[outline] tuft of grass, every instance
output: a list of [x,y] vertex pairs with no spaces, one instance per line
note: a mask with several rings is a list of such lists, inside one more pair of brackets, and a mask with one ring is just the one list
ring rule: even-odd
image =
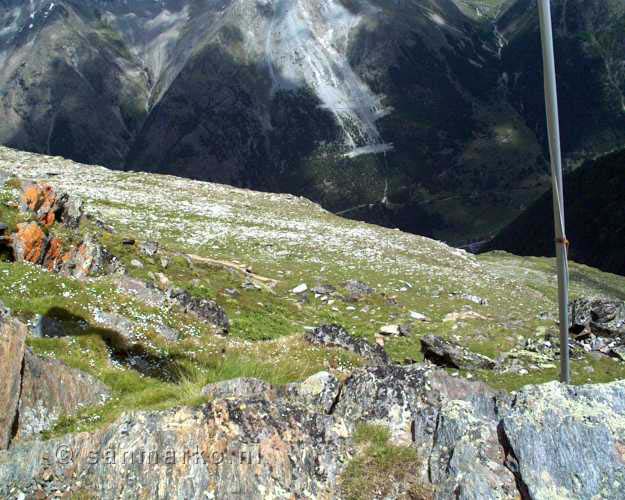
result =
[[427,499],[432,498],[432,491],[417,480],[417,472],[421,462],[414,448],[398,446],[389,443],[390,435],[389,431],[385,426],[362,424],[357,427],[354,437],[358,450],[356,455],[348,465],[341,478],[340,485],[341,492],[345,498],[352,500],[383,498],[396,493],[393,488],[398,484],[402,485],[402,497],[414,499]]

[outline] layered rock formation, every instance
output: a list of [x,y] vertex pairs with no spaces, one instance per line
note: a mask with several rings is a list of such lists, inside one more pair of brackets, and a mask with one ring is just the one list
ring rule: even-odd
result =
[[5,318],[0,317],[0,372],[3,382],[0,394],[0,449],[5,449],[16,442],[37,437],[41,432],[51,429],[61,416],[70,416],[87,406],[104,403],[110,396],[110,391],[101,382],[89,375],[55,360],[42,358],[33,354],[26,346],[27,329],[25,325],[7,315]]

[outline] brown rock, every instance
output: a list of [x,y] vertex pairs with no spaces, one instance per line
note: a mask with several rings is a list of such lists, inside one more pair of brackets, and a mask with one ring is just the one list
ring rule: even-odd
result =
[[47,243],[47,239],[45,234],[39,225],[34,222],[29,223],[22,223],[17,225],[17,233],[14,234],[12,240],[14,254],[16,261],[26,261],[35,264],[40,264],[43,260],[45,254]]
[[61,268],[63,264],[64,260],[63,249],[63,245],[61,240],[57,238],[52,238],[49,242],[48,248],[45,256],[43,262],[43,266],[47,268],[50,271],[54,272],[58,272]]
[[59,196],[50,185],[44,184],[31,184],[25,187],[21,200],[24,211],[31,211],[35,213],[41,223],[48,227],[52,225],[57,220],[57,214],[63,207],[66,196]]
[[21,371],[25,348],[25,341],[27,334],[27,330],[24,324],[10,318],[0,319],[0,439],[0,450],[7,449],[12,437],[13,430],[21,389]]

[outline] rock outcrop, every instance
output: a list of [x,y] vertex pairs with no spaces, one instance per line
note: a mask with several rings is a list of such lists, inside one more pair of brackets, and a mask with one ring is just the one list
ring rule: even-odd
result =
[[27,331],[24,325],[12,319],[0,317],[0,378],[1,382],[0,387],[0,450],[7,448],[13,435],[21,388],[21,374]]
[[15,260],[20,261],[29,262],[33,264],[41,264],[43,262],[48,245],[47,237],[39,224],[33,222],[29,223],[21,223],[17,225],[17,231],[12,238]]
[[[37,491],[84,491],[103,499],[136,496],[176,498],[226,498],[238,496],[245,498],[341,498],[340,478],[355,451],[351,437],[361,423],[388,426],[394,446],[413,447],[422,459],[416,478],[434,492],[435,499],[455,498],[480,499],[622,498],[621,485],[625,479],[625,403],[625,382],[570,388],[557,383],[525,387],[513,396],[493,391],[483,384],[459,379],[425,365],[400,366],[382,365],[355,370],[342,386],[329,374],[321,373],[304,382],[280,389],[255,379],[238,379],[210,385],[205,392],[215,399],[198,408],[182,408],[164,411],[127,413],[107,427],[94,432],[70,435],[43,442],[18,443],[6,452],[0,452],[0,495],[35,495]],[[308,405],[308,396],[329,395],[320,406]]]
[[537,499],[560,498],[590,498],[613,499],[624,497],[622,486],[625,480],[625,381],[618,381],[611,384],[568,387],[554,382],[538,386],[529,386],[517,393],[501,421],[501,434],[510,464],[528,497]]
[[31,183],[24,187],[20,206],[22,211],[27,212],[32,212],[40,223],[47,227],[51,226],[56,222],[60,222],[70,228],[75,229],[78,227],[83,216],[83,203],[81,199],[75,197],[71,197],[65,193],[57,193],[49,184],[43,184]]
[[439,366],[458,369],[467,369],[471,370],[478,369],[493,369],[495,366],[495,361],[485,356],[472,352],[461,346],[449,341],[433,335],[427,335],[421,339],[421,348],[424,358]]
[[41,358],[32,353],[26,346],[27,329],[24,324],[8,316],[0,320],[0,372],[2,383],[0,390],[0,449],[5,449],[17,441],[34,437],[40,433],[51,428],[62,415],[72,415],[86,406],[102,403],[110,397],[110,392],[103,384],[88,374],[69,367],[57,360]]
[[15,440],[21,440],[31,438],[42,432],[51,428],[62,415],[73,415],[82,408],[104,403],[110,396],[110,392],[106,386],[93,377],[79,370],[73,369],[61,362],[53,359],[43,359],[33,354],[30,350],[26,349],[24,354],[21,385],[21,394],[17,416]]
[[345,329],[337,325],[323,325],[305,334],[305,339],[312,344],[316,345],[341,348],[354,353],[364,358],[374,364],[385,364],[389,363],[389,357],[382,347],[378,345],[373,345],[365,340],[351,336]]
[[578,336],[592,333],[598,336],[611,337],[622,335],[625,336],[625,302],[619,301],[600,299],[577,299],[569,305],[571,328],[571,332]]
[[63,274],[74,277],[78,279],[85,279],[91,276],[95,276],[116,271],[117,267],[116,259],[103,247],[93,235],[87,235],[78,246],[71,248],[68,253],[62,257],[63,263],[61,271]]
[[58,222],[71,229],[77,229],[84,215],[82,200],[73,198],[64,193],[56,193],[52,187],[46,184],[30,184],[25,187],[21,200],[21,209],[34,215],[37,221],[21,223],[17,225],[17,232],[10,237],[13,250],[13,256],[16,261],[42,265],[50,271],[83,280],[91,276],[114,272],[119,269],[119,263],[98,241],[92,234],[87,234],[78,245],[66,245],[60,238],[47,234],[48,229]]
[[193,314],[201,320],[216,327],[220,333],[227,334],[230,327],[230,320],[222,307],[213,300],[194,297],[185,290],[181,289],[172,288],[167,291],[168,298],[178,304],[185,312]]
[[[186,313],[192,314],[201,321],[215,327],[219,333],[227,334],[230,327],[230,321],[224,309],[213,300],[194,297],[187,291],[181,288],[170,287],[164,292],[152,283],[143,281],[123,274],[116,279],[116,283],[119,290],[134,297],[138,300],[151,307],[164,307],[168,305],[175,305],[181,308]],[[168,340],[175,340],[178,336],[172,331],[164,328],[158,333]]]

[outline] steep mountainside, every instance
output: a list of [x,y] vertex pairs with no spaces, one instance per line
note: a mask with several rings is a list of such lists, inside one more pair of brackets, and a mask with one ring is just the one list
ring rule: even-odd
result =
[[[625,243],[625,151],[606,156],[582,166],[565,178],[565,199],[567,234],[572,243],[570,250],[571,258],[579,262],[611,272],[625,275],[625,261],[623,254]],[[491,242],[487,245],[487,250],[500,249],[521,255],[549,256],[555,254],[554,243],[552,195],[550,190],[516,220],[506,228]]]
[[[62,155],[82,162],[103,164],[118,169],[139,169],[305,196],[337,213],[456,242],[487,237],[514,218],[546,188],[538,43],[534,10],[527,1],[428,0],[424,1],[359,0],[136,0],[86,0],[34,1],[2,0],[0,12],[0,143],[31,151]],[[565,108],[585,115],[565,116],[568,126],[565,145],[571,157],[609,150],[621,143],[623,69],[621,7],[615,2],[560,2],[555,10],[563,68]],[[592,75],[591,87],[599,101],[578,102],[587,87],[578,85],[580,74]]]
[[[127,2],[114,0],[6,2],[0,3],[0,111],[0,143],[119,168],[147,169],[263,189],[307,195],[333,211],[429,234],[435,230],[452,238],[464,227],[470,238],[516,215],[523,203],[540,192],[544,163],[538,143],[516,112],[497,95],[500,41],[486,16],[473,11],[474,5],[449,1],[393,2],[386,0],[266,0],[180,0]],[[528,156],[532,160],[511,174],[504,166],[521,165]]]
[[[598,154],[610,152],[625,143],[625,21],[625,4],[619,0],[562,0],[552,3],[561,113],[562,143],[565,156],[575,165]],[[507,42],[501,54],[510,101],[523,115],[540,140],[546,140],[541,71],[541,58],[535,2],[528,0],[519,0],[498,20],[498,28]]]

